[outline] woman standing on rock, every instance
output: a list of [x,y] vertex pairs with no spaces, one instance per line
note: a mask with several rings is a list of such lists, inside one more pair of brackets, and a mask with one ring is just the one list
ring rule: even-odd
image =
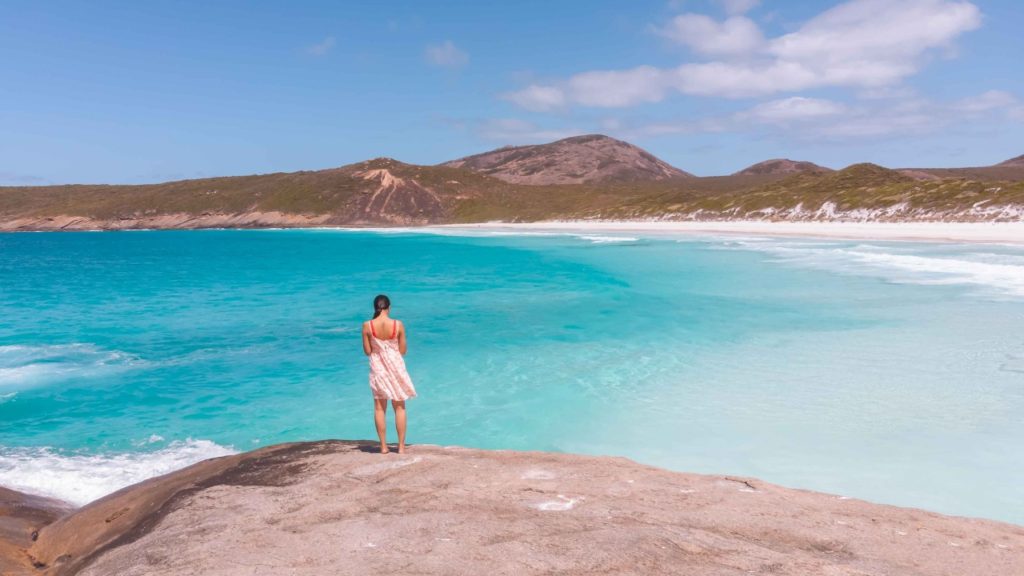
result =
[[416,392],[405,365],[403,357],[407,350],[406,332],[403,323],[390,318],[390,299],[385,295],[378,295],[374,300],[374,318],[364,323],[362,330],[364,352],[369,358],[370,373],[369,382],[374,399],[375,409],[375,424],[381,445],[380,450],[383,455],[389,452],[386,440],[386,403],[390,400],[394,409],[398,436],[398,450],[400,454],[405,452],[406,417],[405,400],[416,396]]

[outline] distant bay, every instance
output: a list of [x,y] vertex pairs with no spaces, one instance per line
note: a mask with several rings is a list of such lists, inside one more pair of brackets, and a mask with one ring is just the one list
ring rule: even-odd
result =
[[411,442],[620,455],[677,470],[751,475],[773,482],[882,502],[1024,523],[1024,486],[1012,480],[1024,475],[1024,248],[1011,246],[599,233],[527,233],[325,230],[298,230],[0,234],[0,485],[84,503],[124,485],[204,458],[288,440],[373,437],[370,400],[358,331],[375,293],[388,293],[410,332],[409,367],[422,396],[409,404]]

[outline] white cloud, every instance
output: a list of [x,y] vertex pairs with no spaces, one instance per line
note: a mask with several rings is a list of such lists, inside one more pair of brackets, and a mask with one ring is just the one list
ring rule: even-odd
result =
[[972,113],[985,112],[997,109],[1010,108],[1018,103],[1018,99],[1008,92],[997,90],[991,90],[975,96],[965,98],[956,103],[955,107],[965,112]]
[[819,82],[814,72],[801,63],[782,61],[775,61],[761,65],[740,63],[716,62],[685,64],[666,74],[666,80],[674,89],[683,94],[705,96],[721,96],[731,98],[751,97],[790,91],[798,91],[816,86]]
[[859,99],[871,100],[884,99],[904,99],[913,97],[917,92],[909,86],[897,86],[871,87],[859,90],[856,94]]
[[641,66],[630,69],[585,72],[548,85],[535,84],[522,91],[508,94],[504,97],[534,110],[551,109],[542,105],[541,100],[559,100],[559,107],[572,104],[596,107],[624,107],[660,101],[671,93],[734,98],[761,96],[826,87],[842,87],[869,90],[892,88],[918,71],[931,51],[949,50],[957,37],[981,25],[981,13],[975,5],[963,0],[849,0],[814,17],[792,33],[765,40],[754,22],[737,15],[720,24],[702,15],[680,15],[659,32],[704,54],[732,58],[686,63],[672,69]]
[[774,123],[783,123],[834,116],[844,113],[847,109],[845,105],[828,100],[803,97],[791,97],[758,104],[747,112],[741,114],[740,117],[749,118],[759,122]]
[[1007,118],[1024,121],[1024,107],[1016,97],[1006,92],[990,91],[957,101],[938,102],[922,98],[911,98],[845,102],[799,96],[770,100],[729,115],[691,119],[660,120],[656,122],[631,121],[623,118],[603,118],[600,126],[626,140],[662,135],[723,132],[741,134],[764,134],[778,136],[788,140],[823,141],[901,137],[906,135],[936,133],[951,126],[967,124],[977,126],[979,122],[1003,122]]
[[663,74],[661,70],[650,66],[642,66],[630,70],[614,71],[594,71],[575,75],[568,82],[568,91],[574,102],[587,106],[598,107],[620,107],[642,102],[657,102],[664,97]]
[[531,85],[521,90],[503,95],[504,98],[513,102],[523,108],[533,111],[547,111],[563,107],[566,103],[564,91],[560,88],[549,86],[545,86]]
[[334,36],[328,36],[321,41],[321,42],[311,45],[306,48],[307,53],[314,56],[324,56],[330,52],[336,43]]
[[928,50],[949,47],[956,37],[981,25],[981,11],[970,2],[943,0],[909,0],[898,2],[887,0],[850,0],[811,19],[797,31],[774,39],[769,49],[770,53],[781,60],[801,62],[814,69],[826,84],[876,86],[890,84],[916,72],[919,65],[918,58]]
[[682,14],[672,19],[667,26],[657,29],[658,33],[676,42],[687,46],[699,53],[714,55],[744,54],[752,52],[760,47],[765,41],[762,33],[756,23],[744,16],[733,16],[721,23],[707,16],[698,14]]
[[449,39],[439,44],[428,45],[425,50],[425,57],[428,63],[435,66],[449,68],[460,68],[469,63],[469,55],[465,52],[461,50]]
[[783,131],[787,136],[810,140],[891,137],[912,134],[934,133],[952,125],[980,121],[999,121],[1007,114],[1012,115],[1017,99],[1007,92],[990,91],[957,101],[949,102],[937,102],[921,98],[910,98],[895,100],[862,101],[854,105],[813,98],[795,97],[761,103],[748,110],[735,115],[733,129],[740,131],[751,129],[750,122]]

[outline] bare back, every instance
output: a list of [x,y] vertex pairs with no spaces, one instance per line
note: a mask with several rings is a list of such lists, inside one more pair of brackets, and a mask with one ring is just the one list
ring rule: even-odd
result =
[[385,314],[381,314],[376,318],[364,323],[363,328],[363,337],[364,353],[370,355],[373,350],[372,339],[387,341],[393,339],[400,353],[404,355],[407,350],[406,334],[404,324],[400,321],[391,318]]

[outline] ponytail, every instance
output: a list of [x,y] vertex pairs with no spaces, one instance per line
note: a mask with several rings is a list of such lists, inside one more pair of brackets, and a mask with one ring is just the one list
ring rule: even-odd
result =
[[390,309],[390,302],[389,298],[385,295],[382,294],[375,297],[374,302],[374,313],[373,318],[376,319],[380,315],[382,311]]

